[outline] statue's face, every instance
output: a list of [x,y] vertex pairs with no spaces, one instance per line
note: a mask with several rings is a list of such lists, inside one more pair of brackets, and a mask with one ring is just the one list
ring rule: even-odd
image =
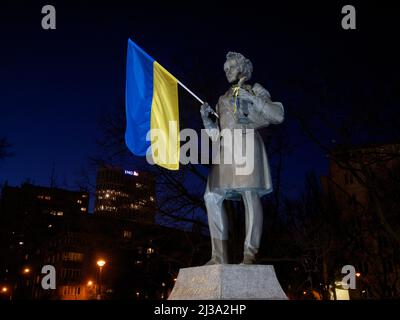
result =
[[224,70],[226,74],[227,79],[229,83],[232,83],[238,80],[239,80],[240,73],[240,69],[235,59],[227,59],[227,60],[224,65]]

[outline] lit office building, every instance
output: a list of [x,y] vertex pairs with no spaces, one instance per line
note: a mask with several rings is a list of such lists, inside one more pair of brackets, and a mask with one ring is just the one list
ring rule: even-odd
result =
[[99,214],[143,222],[148,222],[152,223],[154,221],[155,205],[155,201],[154,178],[150,173],[119,169],[119,168],[105,167],[98,170],[96,186],[95,214]]

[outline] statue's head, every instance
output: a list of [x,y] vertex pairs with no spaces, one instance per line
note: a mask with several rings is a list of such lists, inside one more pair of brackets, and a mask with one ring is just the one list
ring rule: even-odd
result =
[[228,82],[231,83],[235,82],[244,77],[248,80],[250,79],[252,74],[253,68],[251,61],[243,56],[242,54],[234,52],[229,52],[226,56],[226,61],[224,65],[224,69]]

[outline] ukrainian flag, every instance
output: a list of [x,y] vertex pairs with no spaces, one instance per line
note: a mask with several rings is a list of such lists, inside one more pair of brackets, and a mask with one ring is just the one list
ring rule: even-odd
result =
[[126,73],[126,128],[125,137],[126,145],[133,154],[140,156],[144,156],[149,153],[154,163],[170,170],[178,170],[180,153],[179,134],[178,82],[176,78],[165,69],[131,40],[129,38],[128,43]]

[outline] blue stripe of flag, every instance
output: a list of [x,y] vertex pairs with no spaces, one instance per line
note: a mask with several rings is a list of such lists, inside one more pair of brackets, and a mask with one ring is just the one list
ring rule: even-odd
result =
[[145,156],[148,148],[151,142],[146,140],[146,134],[150,131],[151,110],[153,95],[153,71],[154,59],[152,58],[132,41],[128,38],[127,64],[126,68],[126,127],[125,138],[126,144],[131,152],[138,156]]

